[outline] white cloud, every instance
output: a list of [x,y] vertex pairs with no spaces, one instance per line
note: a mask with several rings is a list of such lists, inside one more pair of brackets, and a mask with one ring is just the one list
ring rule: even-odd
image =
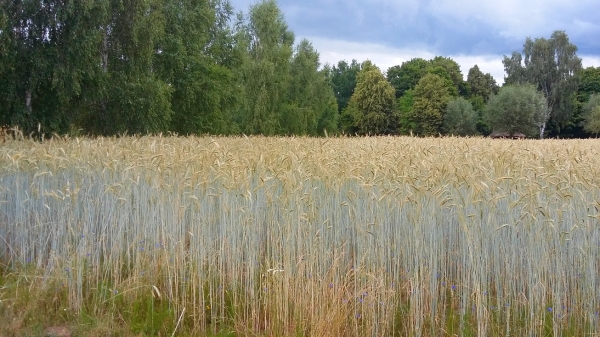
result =
[[[436,55],[423,46],[417,49],[402,49],[384,46],[377,44],[367,44],[335,40],[331,40],[315,37],[308,38],[319,53],[322,64],[328,63],[334,65],[341,60],[350,61],[355,58],[359,63],[369,59],[384,72],[391,66],[400,65],[404,62],[414,58],[432,59]],[[502,55],[441,55],[453,59],[461,66],[462,74],[466,77],[470,68],[477,64],[482,72],[489,73],[495,78],[498,83],[502,83],[504,74],[502,62]]]
[[600,67],[600,55],[579,55],[582,60],[582,64],[584,68],[591,67]]
[[509,38],[522,39],[528,36],[534,37],[548,35],[553,31],[563,29],[572,23],[578,15],[594,12],[598,12],[598,0],[579,0],[575,3],[562,0],[530,0],[526,1],[516,0],[505,0],[501,1],[493,0],[484,1],[478,0],[432,0],[429,5],[429,10],[439,19],[463,20],[473,19],[489,25],[498,30],[502,36]]
[[356,59],[359,63],[369,59],[383,71],[386,71],[389,67],[400,64],[405,61],[418,57],[429,59],[435,56],[431,53],[424,50],[405,50],[389,47],[383,45],[362,43],[325,39],[317,37],[310,37],[309,40],[320,54],[321,63],[337,64],[338,61],[343,60],[349,61]]
[[449,56],[454,60],[461,66],[461,70],[466,80],[470,67],[471,69],[474,65],[478,65],[479,69],[484,73],[490,73],[500,86],[504,81],[504,67],[502,63],[503,55],[457,55],[455,56]]

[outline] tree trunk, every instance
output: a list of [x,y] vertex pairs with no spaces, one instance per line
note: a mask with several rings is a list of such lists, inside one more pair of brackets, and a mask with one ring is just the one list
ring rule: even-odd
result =
[[32,112],[31,102],[32,98],[32,93],[31,89],[27,89],[25,95],[25,102],[27,113],[30,116]]
[[[107,106],[105,95],[102,95],[100,101],[100,116],[98,117],[94,131],[102,134],[106,133],[107,129],[108,122],[106,116]],[[108,70],[109,48],[108,43],[109,25],[104,26],[101,55],[102,57],[102,70],[104,74],[107,74]],[[102,90],[105,91],[105,84],[103,84]]]
[[102,48],[102,68],[104,73],[107,73],[108,63],[108,25],[104,30]]
[[544,122],[540,127],[540,139],[544,139],[544,135],[546,124],[546,122]]

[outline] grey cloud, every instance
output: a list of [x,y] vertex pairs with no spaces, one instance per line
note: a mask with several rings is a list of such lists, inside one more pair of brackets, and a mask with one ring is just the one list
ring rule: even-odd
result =
[[[417,48],[421,49],[426,48],[431,52],[440,55],[502,54],[509,55],[514,51],[520,51],[526,37],[549,37],[553,30],[565,30],[571,39],[579,48],[580,53],[591,55],[600,55],[600,27],[596,22],[600,3],[592,1],[582,1],[579,8],[577,2],[571,4],[566,11],[564,3],[549,1],[545,3],[548,8],[538,11],[534,5],[528,6],[536,11],[535,22],[528,22],[526,13],[521,13],[515,18],[501,16],[511,13],[514,9],[491,2],[485,3],[473,0],[456,1],[440,0],[408,1],[376,0],[320,0],[308,0],[304,1],[280,0],[279,4],[285,15],[289,26],[295,32],[297,37],[314,36],[326,39],[336,39],[361,43],[380,44],[391,47],[404,49]],[[252,2],[245,0],[231,0],[237,10],[246,10]],[[461,8],[461,4],[465,6],[473,6],[481,3],[481,13],[476,7]],[[435,6],[442,4],[438,10],[434,10]],[[506,11],[494,13],[496,9]]]

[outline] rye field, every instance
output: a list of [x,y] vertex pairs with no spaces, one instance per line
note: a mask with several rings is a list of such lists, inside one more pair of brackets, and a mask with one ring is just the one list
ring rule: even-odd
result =
[[579,336],[600,336],[600,140],[505,140],[449,138],[379,137],[366,138],[156,137],[54,139],[43,142],[9,141],[0,146],[0,322],[0,336],[42,335],[47,326],[66,326],[76,335],[101,336]]

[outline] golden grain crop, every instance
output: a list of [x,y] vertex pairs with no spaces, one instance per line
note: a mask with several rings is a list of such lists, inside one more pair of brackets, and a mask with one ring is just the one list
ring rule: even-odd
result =
[[493,140],[489,139],[382,137],[365,138],[155,137],[56,139],[43,143],[10,141],[0,146],[0,257],[9,266],[34,265],[47,279],[65,281],[70,306],[77,311],[100,289],[109,289],[93,299],[98,308],[119,297],[133,302],[141,293],[171,303],[174,321],[202,332],[226,324],[241,335],[386,336],[464,334],[492,335],[561,334],[575,326],[578,333],[598,333],[600,301],[599,154],[597,140]]

